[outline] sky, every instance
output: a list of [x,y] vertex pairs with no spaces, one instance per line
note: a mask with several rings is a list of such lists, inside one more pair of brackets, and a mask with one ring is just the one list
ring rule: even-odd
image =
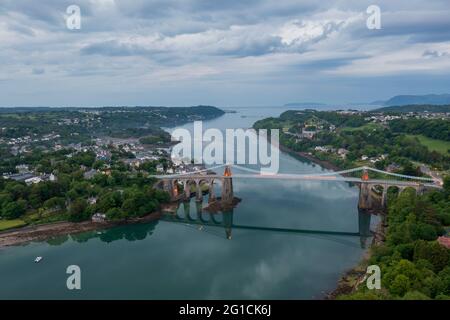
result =
[[[401,94],[450,93],[450,8],[448,0],[185,0],[0,0],[0,106],[85,106],[145,105],[162,106],[215,105],[220,107],[235,106],[276,106],[294,102],[319,102],[333,104],[382,100]],[[67,29],[67,8],[70,4],[79,6],[81,14],[81,29]],[[371,4],[380,7],[381,29],[368,29],[366,21],[372,15],[366,11]]]

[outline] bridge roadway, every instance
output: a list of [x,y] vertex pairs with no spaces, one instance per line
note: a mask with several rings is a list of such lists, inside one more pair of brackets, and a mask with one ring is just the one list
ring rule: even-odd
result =
[[411,181],[390,180],[376,179],[364,180],[360,178],[353,177],[333,176],[323,176],[288,174],[278,174],[274,175],[264,174],[259,175],[255,174],[237,174],[235,173],[231,176],[196,174],[191,174],[188,173],[184,174],[180,174],[175,176],[169,175],[155,176],[160,179],[170,179],[174,180],[178,179],[183,180],[190,179],[194,180],[217,179],[231,178],[234,179],[264,179],[287,180],[319,181],[337,181],[359,183],[367,183],[373,185],[387,185],[391,186],[414,187],[421,185],[425,187],[436,188],[441,188],[441,186],[431,183],[422,183]]

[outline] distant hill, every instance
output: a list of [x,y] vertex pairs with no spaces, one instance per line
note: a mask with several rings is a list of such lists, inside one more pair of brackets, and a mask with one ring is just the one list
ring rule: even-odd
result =
[[392,106],[380,108],[372,110],[370,111],[381,112],[394,112],[398,113],[417,112],[450,112],[450,105],[403,105],[401,106]]
[[370,103],[373,105],[400,106],[403,105],[450,105],[450,94],[429,94],[427,95],[401,95],[395,96],[386,101],[377,101]]
[[312,102],[295,102],[293,103],[289,103],[284,105],[284,107],[309,107],[320,106],[324,106],[327,104]]

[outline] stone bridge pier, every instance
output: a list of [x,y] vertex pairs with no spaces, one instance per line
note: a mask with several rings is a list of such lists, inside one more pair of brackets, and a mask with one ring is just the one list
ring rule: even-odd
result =
[[[396,183],[382,183],[375,181],[369,180],[368,171],[364,169],[361,179],[359,196],[358,205],[358,209],[362,210],[363,212],[367,212],[376,208],[387,209],[387,196],[389,187],[394,187],[398,188],[399,195],[408,188],[414,188],[419,196],[425,192],[425,186],[419,182],[417,185],[410,185],[406,186],[401,184],[400,182]],[[381,188],[381,198],[374,196],[373,189],[377,187]]]
[[[163,189],[170,194],[171,201],[190,200],[193,190],[195,190],[196,201],[201,202],[203,201],[203,186],[207,185],[209,194],[208,201],[210,203],[217,201],[214,185],[216,181],[220,181],[222,189],[221,192],[221,202],[225,204],[232,204],[234,197],[231,169],[228,165],[225,169],[223,176],[209,175],[195,175],[189,176],[189,175],[174,177],[162,178]],[[184,190],[179,190],[181,185]]]

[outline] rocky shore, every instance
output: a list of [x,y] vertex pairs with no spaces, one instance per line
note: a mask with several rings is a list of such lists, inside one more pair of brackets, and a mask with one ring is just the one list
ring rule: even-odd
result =
[[345,273],[339,280],[336,289],[328,293],[324,298],[326,300],[333,300],[337,298],[342,295],[350,294],[357,290],[358,286],[362,284],[366,278],[367,268],[369,264],[369,260],[371,257],[371,253],[370,248],[375,245],[381,245],[385,240],[385,223],[383,217],[378,224],[376,230],[373,234],[373,237],[371,245],[366,251],[362,259],[359,264]]
[[121,225],[130,224],[150,222],[159,219],[161,216],[161,212],[157,211],[141,218],[136,218],[115,222],[106,222],[102,223],[87,221],[78,223],[68,222],[62,222],[30,226],[17,229],[0,232],[0,248],[10,246],[17,245],[37,241],[43,241],[60,235],[73,234],[90,231],[105,229]]

